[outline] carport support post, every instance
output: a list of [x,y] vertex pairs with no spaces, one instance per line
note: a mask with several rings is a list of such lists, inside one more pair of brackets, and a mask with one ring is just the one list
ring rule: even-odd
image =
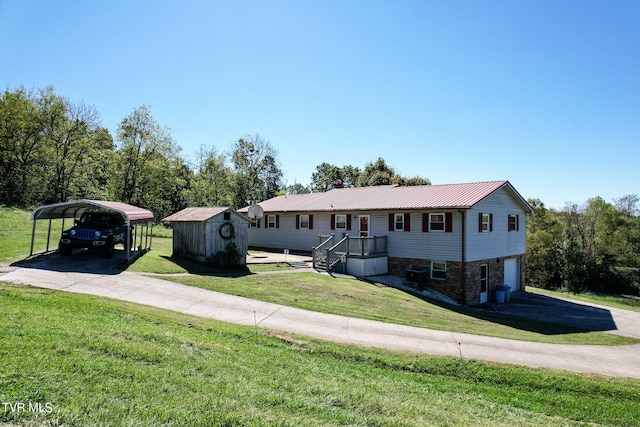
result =
[[47,241],[46,248],[46,252],[49,252],[50,237],[52,220],[53,219],[49,218],[48,229]]
[[34,218],[33,221],[32,232],[32,236],[30,250],[30,256],[34,255],[33,254],[34,241],[35,231],[37,219]]
[[128,240],[125,245],[126,249],[126,253],[127,263],[129,263],[130,259],[131,236],[131,227],[130,220],[127,215],[127,240]]

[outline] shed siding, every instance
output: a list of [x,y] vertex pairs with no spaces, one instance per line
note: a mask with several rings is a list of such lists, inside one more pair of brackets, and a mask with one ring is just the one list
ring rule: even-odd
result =
[[231,210],[230,222],[234,225],[234,237],[227,240],[222,238],[219,233],[221,225],[226,222],[224,219],[223,212],[210,218],[205,221],[194,221],[172,222],[173,230],[173,253],[176,255],[183,255],[207,258],[225,250],[228,242],[233,242],[240,252],[246,252],[248,245],[248,222],[244,217]]
[[[491,194],[467,212],[467,227],[466,231],[467,251],[466,255],[467,261],[474,261],[493,258],[500,258],[515,255],[520,255],[526,253],[526,213],[513,197],[503,189]],[[478,231],[478,216],[481,213],[493,214],[493,231],[482,233]],[[519,216],[519,231],[508,231],[508,217],[511,213]]]
[[177,222],[173,224],[173,253],[194,256],[206,256],[205,250],[206,230],[205,223],[197,222]]

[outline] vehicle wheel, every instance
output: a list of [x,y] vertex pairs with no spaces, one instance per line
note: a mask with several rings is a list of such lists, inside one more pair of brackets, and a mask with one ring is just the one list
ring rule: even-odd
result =
[[72,249],[71,245],[68,245],[63,243],[59,243],[59,246],[58,251],[61,256],[69,256],[71,253]]
[[108,242],[105,247],[103,254],[103,257],[106,258],[112,258],[114,254],[114,250],[115,251],[113,242]]

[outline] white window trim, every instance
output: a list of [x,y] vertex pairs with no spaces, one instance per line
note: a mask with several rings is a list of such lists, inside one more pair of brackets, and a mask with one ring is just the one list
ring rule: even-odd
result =
[[[441,213],[437,212],[435,213],[429,213],[429,231],[440,232],[445,232],[446,228],[446,218],[445,213]],[[432,216],[434,215],[440,216],[442,217],[442,221],[432,222]],[[432,224],[442,224],[442,229],[436,229],[432,228]]]
[[[430,264],[430,278],[434,280],[446,280],[447,269],[446,262],[447,261],[432,261]],[[444,266],[444,270],[436,269],[434,269],[434,264],[443,264]],[[434,277],[434,270],[437,272],[443,272],[445,277]]]
[[[310,221],[309,215],[302,215],[302,213],[299,217],[299,229],[309,229],[309,225]],[[306,226],[303,226],[303,219],[305,219],[306,217]]]
[[[404,213],[395,213],[394,216],[394,231],[404,231],[405,229]],[[400,224],[400,228],[398,227]],[[397,219],[400,218],[400,220]]]
[[276,228],[276,215],[270,215],[267,215],[266,228]]
[[[508,217],[508,231],[512,232],[516,232],[519,231],[519,215],[517,214],[509,214]],[[514,228],[511,228],[512,223],[511,222],[512,218],[515,221],[513,222]]]
[[[347,228],[347,215],[345,214],[336,214],[335,217],[335,229],[338,230],[346,230]],[[338,219],[342,217],[343,219],[344,217],[344,223],[343,221],[344,226],[339,226],[340,220]]]
[[[490,232],[491,231],[490,226],[490,214],[488,213],[482,213],[482,233]],[[486,220],[485,222],[485,218],[486,216]]]

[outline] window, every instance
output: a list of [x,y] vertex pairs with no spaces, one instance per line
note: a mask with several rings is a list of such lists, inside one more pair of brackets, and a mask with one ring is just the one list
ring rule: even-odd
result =
[[508,218],[508,231],[519,231],[519,216],[517,215],[509,215]]
[[268,215],[267,217],[266,228],[277,228],[277,222],[276,215]]
[[231,220],[231,212],[227,211],[223,213],[223,219],[224,221],[228,221]]
[[478,227],[478,231],[481,232],[489,232],[493,231],[492,228],[493,218],[493,214],[479,213]]
[[299,225],[300,229],[309,229],[309,215],[300,215],[300,220]]
[[431,277],[432,279],[441,280],[446,280],[446,262],[442,262],[434,261],[431,264]]
[[343,214],[336,214],[335,217],[335,229],[342,230],[346,230],[347,226],[347,215]]
[[442,213],[433,213],[429,215],[429,230],[432,231],[444,231],[445,229],[445,215]]
[[250,228],[260,228],[260,219],[257,219],[253,218],[255,219],[250,219],[250,223],[249,224]]
[[400,231],[404,230],[404,214],[394,214],[394,230],[398,231],[399,229]]

